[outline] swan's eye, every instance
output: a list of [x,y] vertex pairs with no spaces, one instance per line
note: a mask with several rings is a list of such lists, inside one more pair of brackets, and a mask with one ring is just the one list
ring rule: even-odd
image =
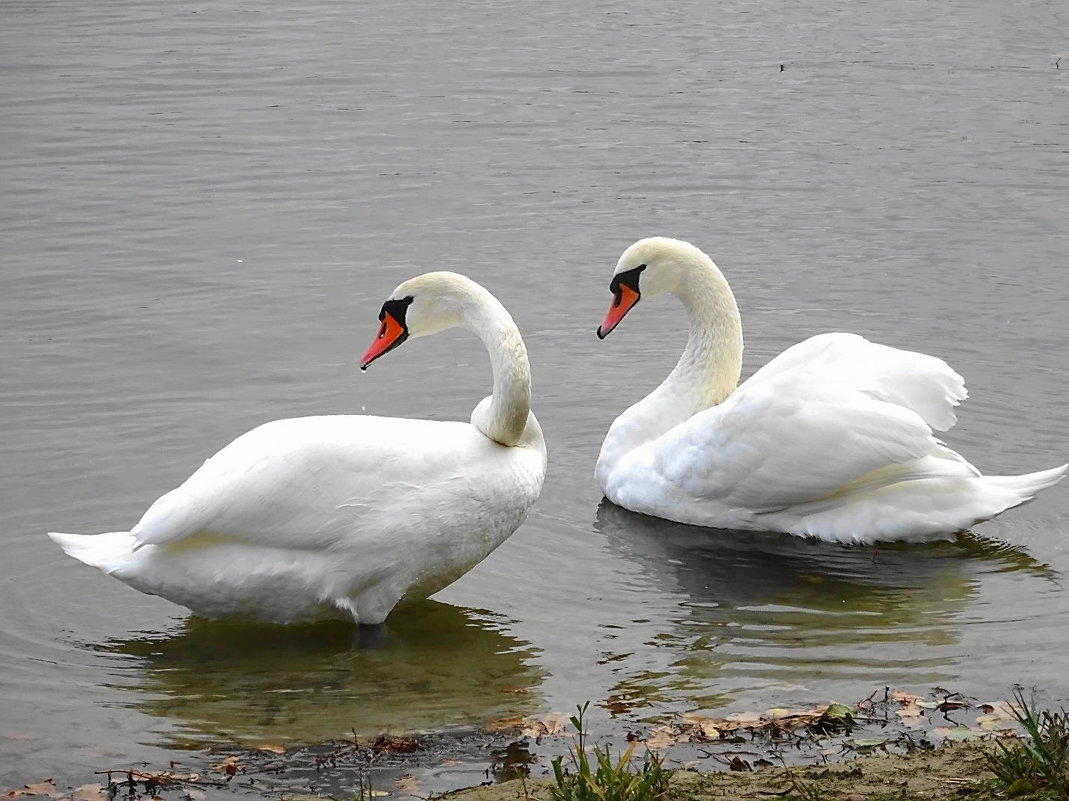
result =
[[414,300],[413,296],[407,296],[402,299],[393,299],[385,301],[382,306],[379,314],[378,319],[383,322],[383,327],[380,331],[380,338],[385,330],[385,321],[387,314],[393,317],[402,327],[406,327],[406,316],[407,310]]
[[626,287],[639,294],[639,276],[644,269],[646,269],[647,264],[642,264],[637,267],[614,275],[610,283],[610,291],[616,295],[615,305],[619,305],[621,296],[620,289],[621,286]]

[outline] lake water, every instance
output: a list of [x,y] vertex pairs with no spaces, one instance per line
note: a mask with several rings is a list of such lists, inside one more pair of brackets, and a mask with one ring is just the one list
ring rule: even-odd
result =
[[[1069,702],[1069,483],[976,530],[970,541],[861,550],[775,536],[692,529],[630,514],[603,502],[591,475],[600,441],[614,416],[653,387],[673,364],[686,337],[670,297],[645,304],[605,343],[595,339],[616,258],[635,238],[658,233],[692,240],[716,259],[736,289],[748,338],[744,375],[793,342],[825,330],[852,330],[884,343],[941,355],[966,377],[971,394],[947,440],[986,472],[1025,472],[1069,459],[1069,50],[1069,5],[1058,1],[748,2],[312,2],[301,4],[12,1],[2,11],[0,458],[0,786],[48,776],[83,781],[92,770],[146,760],[162,766],[182,748],[220,742],[316,742],[350,732],[437,728],[595,705],[597,731],[682,710],[728,711],[863,697],[886,685],[925,691],[933,685],[1003,699],[1018,681],[1052,704]],[[535,405],[551,449],[543,497],[516,536],[462,580],[369,639],[344,627],[278,629],[208,624],[65,557],[44,532],[120,530],[230,439],[268,419],[341,411],[464,420],[489,387],[488,361],[476,339],[458,332],[412,342],[362,375],[355,364],[376,330],[380,301],[402,280],[427,269],[457,269],[485,284],[512,310],[533,360]]]

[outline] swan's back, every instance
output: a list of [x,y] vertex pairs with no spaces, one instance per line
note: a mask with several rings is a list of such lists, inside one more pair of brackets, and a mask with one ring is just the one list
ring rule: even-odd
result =
[[[267,423],[239,437],[209,460],[186,482],[154,503],[131,531],[141,544],[171,543],[196,533],[225,533],[229,538],[301,549],[357,547],[387,530],[404,529],[415,517],[427,523],[449,513],[466,501],[473,507],[522,503],[534,483],[525,471],[531,449],[509,449],[492,442],[467,423],[353,415],[339,415],[280,420]],[[316,513],[320,515],[313,530],[306,527]]]

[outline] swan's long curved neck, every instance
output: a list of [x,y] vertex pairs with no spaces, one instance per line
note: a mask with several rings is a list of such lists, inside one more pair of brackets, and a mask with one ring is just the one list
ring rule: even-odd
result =
[[488,292],[477,303],[470,305],[464,317],[464,324],[480,338],[489,353],[493,376],[493,393],[488,407],[481,403],[472,415],[472,423],[489,438],[503,445],[514,446],[522,439],[529,416],[531,393],[531,375],[528,354],[517,327],[508,311]]
[[736,388],[741,372],[743,342],[741,320],[735,299],[726,280],[712,261],[698,251],[678,263],[677,278],[669,290],[680,298],[689,316],[690,332],[687,344],[677,364],[661,384],[648,395],[621,414],[610,428],[603,443],[595,473],[604,488],[611,472],[624,455],[644,443],[659,437],[700,411],[723,402]]
[[711,260],[702,255],[700,261],[696,256],[687,269],[681,273],[679,285],[675,291],[686,309],[689,320],[689,338],[682,355],[662,386],[694,401],[693,412],[721,403],[735,390],[741,374],[743,343],[741,319],[735,298],[724,276]]

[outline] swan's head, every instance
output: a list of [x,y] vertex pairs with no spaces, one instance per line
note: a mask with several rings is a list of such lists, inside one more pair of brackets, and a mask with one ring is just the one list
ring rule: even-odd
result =
[[662,237],[652,237],[639,240],[627,248],[621,256],[614,271],[609,287],[614,296],[612,304],[597,332],[599,338],[604,339],[643,296],[652,296],[665,292],[678,292],[682,281],[691,264],[709,260],[698,248],[684,241]]
[[380,325],[378,334],[359,362],[363,371],[376,359],[399,346],[410,337],[417,337],[435,333],[462,323],[466,305],[479,293],[488,294],[482,287],[461,274],[443,271],[427,273],[405,281],[396,288],[382,305],[379,315]]

